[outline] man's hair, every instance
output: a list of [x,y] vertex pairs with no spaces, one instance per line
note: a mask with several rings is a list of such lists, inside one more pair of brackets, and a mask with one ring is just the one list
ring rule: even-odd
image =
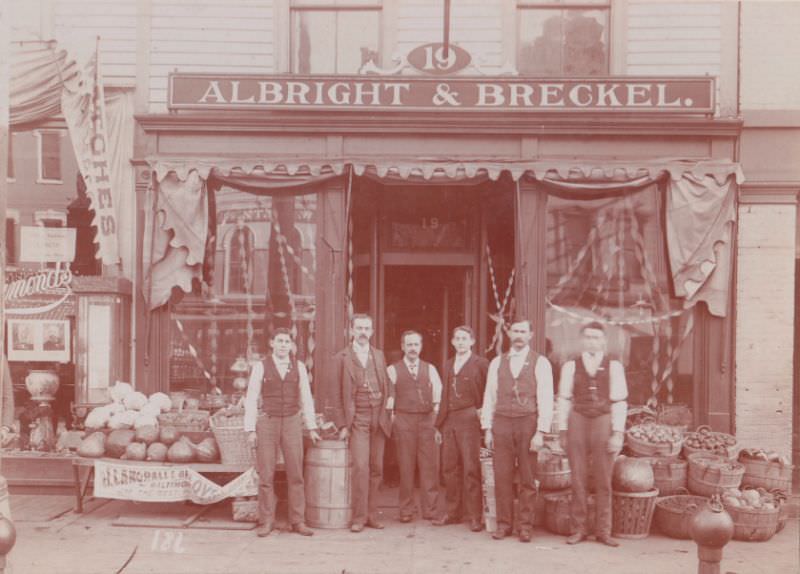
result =
[[278,335],[287,335],[291,341],[292,337],[289,329],[284,327],[278,327],[273,330],[270,337],[269,341],[274,341]]
[[422,334],[417,331],[413,330],[405,330],[401,335],[401,345],[405,344],[406,337],[411,335],[415,335],[419,336],[422,341],[423,337]]
[[582,326],[580,332],[583,334],[587,329],[599,330],[605,334],[606,329],[602,323],[598,321],[590,321]]
[[452,332],[452,335],[455,336],[457,332],[462,331],[470,335],[470,336],[474,341],[475,339],[475,335],[474,330],[469,326],[465,325],[462,325],[455,327]]
[[514,317],[511,321],[509,325],[509,327],[513,325],[513,324],[522,323],[526,323],[530,331],[533,331],[533,327],[532,323],[529,319],[522,317]]
[[350,327],[354,326],[356,320],[363,319],[369,320],[372,325],[374,325],[373,319],[370,315],[363,313],[357,313],[353,315],[352,316],[350,320]]

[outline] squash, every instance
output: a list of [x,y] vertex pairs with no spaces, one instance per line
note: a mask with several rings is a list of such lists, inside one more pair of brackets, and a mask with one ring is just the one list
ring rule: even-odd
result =
[[209,437],[202,440],[196,447],[196,455],[199,462],[211,463],[219,461],[220,457],[218,446],[214,438]]
[[91,410],[84,421],[84,426],[88,429],[102,429],[108,424],[111,418],[112,414],[111,410],[107,404],[106,406],[97,407]]
[[176,442],[180,435],[176,428],[172,426],[162,426],[160,432],[160,442],[164,443],[165,445],[169,446]]
[[127,446],[125,451],[121,457],[123,459],[130,460],[141,461],[145,460],[146,456],[147,448],[145,444],[140,442],[130,442]]
[[137,428],[135,432],[135,440],[149,445],[158,441],[159,437],[159,432],[156,426],[150,425],[144,425]]
[[161,409],[159,405],[148,402],[141,410],[140,408],[139,412],[140,416],[151,416],[155,419],[161,413]]
[[158,442],[153,442],[147,449],[146,460],[150,461],[154,461],[161,462],[165,461],[167,456],[168,448],[165,444]]
[[620,455],[615,462],[613,471],[612,480],[613,489],[622,492],[628,492],[632,493],[643,492],[647,492],[653,489],[654,485],[654,475],[652,465],[650,461],[646,459],[637,458]]
[[133,388],[130,384],[125,382],[117,381],[114,386],[110,387],[110,394],[113,401],[118,403],[122,403],[125,396],[133,392]]
[[136,418],[133,425],[135,429],[145,426],[149,426],[158,427],[158,421],[155,416],[143,414],[139,414]]
[[188,440],[189,439],[177,441],[169,447],[167,454],[167,460],[171,462],[182,463],[190,463],[194,458],[194,451]]
[[135,439],[135,431],[128,429],[113,430],[108,436],[105,444],[106,454],[111,457],[118,458],[124,454],[128,445]]
[[90,458],[101,458],[105,453],[105,446],[106,438],[104,433],[99,431],[91,434],[82,440],[82,441],[78,448],[77,453],[80,456]]
[[123,398],[123,403],[127,410],[132,410],[137,411],[144,407],[147,403],[147,397],[141,392],[136,391],[128,394]]
[[162,392],[157,392],[150,395],[148,400],[148,404],[158,406],[161,412],[167,412],[171,410],[172,406],[172,402],[169,396]]
[[129,411],[128,410],[112,415],[107,426],[113,430],[124,429],[128,429],[132,428],[137,416],[137,411]]

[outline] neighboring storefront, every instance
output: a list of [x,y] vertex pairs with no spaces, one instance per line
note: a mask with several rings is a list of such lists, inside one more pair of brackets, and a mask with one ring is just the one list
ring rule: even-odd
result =
[[399,356],[399,334],[412,327],[423,332],[425,357],[439,366],[448,353],[451,328],[465,323],[477,328],[479,351],[492,355],[504,345],[500,324],[514,316],[530,317],[535,327],[534,346],[557,366],[575,351],[579,325],[593,318],[607,323],[611,350],[627,364],[632,404],[654,406],[680,404],[692,409],[695,424],[707,423],[727,432],[733,429],[733,373],[708,358],[732,361],[733,249],[737,186],[744,177],[734,159],[740,121],[714,118],[714,82],[709,78],[622,78],[546,82],[506,77],[271,77],[174,74],[170,80],[170,114],[141,115],[136,119],[145,133],[148,156],[138,159],[137,183],[142,237],[139,315],[148,317],[137,329],[137,384],[143,392],[188,390],[197,394],[234,392],[237,360],[265,352],[265,334],[276,325],[291,327],[299,355],[310,367],[319,411],[325,412],[330,355],[345,344],[348,315],[364,311],[376,318],[375,342],[392,357]]

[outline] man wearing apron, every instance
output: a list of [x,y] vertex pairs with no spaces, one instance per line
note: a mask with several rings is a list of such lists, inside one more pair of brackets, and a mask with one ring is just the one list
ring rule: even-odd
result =
[[567,540],[567,544],[578,544],[587,538],[587,463],[592,459],[596,494],[596,513],[595,536],[597,541],[614,548],[620,544],[611,537],[611,483],[614,461],[623,445],[627,406],[627,387],[623,365],[606,354],[606,338],[604,325],[596,321],[586,324],[581,330],[583,353],[578,357],[563,364],[561,372],[559,388],[559,425],[561,446],[567,452],[572,476],[572,496],[571,509],[573,533]]

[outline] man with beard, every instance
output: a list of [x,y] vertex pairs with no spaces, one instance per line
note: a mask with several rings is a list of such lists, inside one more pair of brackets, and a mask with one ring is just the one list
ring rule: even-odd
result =
[[446,514],[432,523],[437,526],[460,523],[465,513],[473,532],[481,531],[482,500],[480,466],[480,446],[481,438],[479,412],[482,402],[489,362],[485,358],[471,353],[475,340],[473,329],[467,326],[459,326],[454,329],[451,342],[457,354],[447,361],[444,368],[445,379],[440,407],[435,423],[438,441],[442,443],[442,463],[446,494]]
[[537,451],[543,447],[543,434],[549,431],[553,412],[553,381],[551,365],[545,357],[532,350],[529,345],[532,338],[532,327],[530,321],[521,319],[513,321],[508,332],[511,343],[511,351],[493,359],[489,367],[481,417],[487,448],[494,449],[493,458],[497,512],[497,529],[493,534],[494,539],[501,540],[513,532],[513,485],[515,468],[519,471],[519,541],[528,543],[531,539],[536,497],[535,474]]
[[614,460],[623,446],[627,407],[627,386],[623,364],[606,354],[606,342],[605,327],[600,323],[595,321],[587,324],[581,329],[583,351],[581,355],[565,363],[562,367],[559,386],[559,426],[561,447],[567,452],[572,478],[572,491],[571,512],[573,533],[567,540],[567,544],[577,544],[587,538],[587,470],[589,458],[593,463],[596,498],[595,537],[597,541],[614,548],[620,544],[610,537],[611,527],[611,483]]
[[406,523],[414,518],[414,486],[415,470],[419,468],[421,509],[423,519],[433,520],[437,508],[438,488],[437,448],[435,434],[434,421],[440,402],[442,384],[435,367],[419,358],[422,347],[422,335],[414,331],[406,331],[401,336],[401,345],[404,355],[402,360],[388,367],[387,373],[394,389],[394,409],[395,415],[393,426],[395,436],[400,477],[399,506],[399,521]]
[[350,323],[352,344],[334,355],[333,372],[337,379],[332,389],[331,400],[333,421],[339,429],[339,439],[344,440],[349,439],[352,464],[352,518],[350,528],[352,532],[361,532],[365,526],[378,529],[385,528],[378,518],[378,496],[382,477],[385,439],[391,435],[391,416],[386,406],[391,406],[393,394],[386,377],[386,366],[383,353],[369,344],[373,331],[373,320],[368,314],[354,314]]

